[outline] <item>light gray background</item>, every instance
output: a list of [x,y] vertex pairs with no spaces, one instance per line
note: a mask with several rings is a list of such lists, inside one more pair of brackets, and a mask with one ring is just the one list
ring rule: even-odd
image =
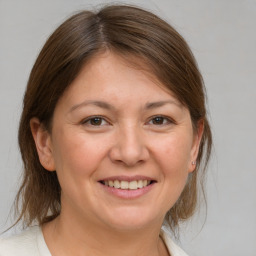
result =
[[[190,45],[197,59],[204,78],[208,92],[210,112],[215,144],[215,153],[209,169],[207,190],[208,198],[208,211],[206,223],[201,231],[201,225],[203,221],[202,214],[183,227],[181,238],[182,247],[192,256],[256,256],[256,172],[255,168],[256,154],[256,43],[256,1],[250,0],[156,0],[146,1],[137,1],[121,1],[128,3],[133,3],[150,9],[168,21],[183,35]],[[0,0],[0,139],[0,232],[9,226],[10,220],[6,222],[9,211],[17,189],[18,179],[21,169],[21,162],[17,146],[17,130],[23,94],[30,70],[40,49],[49,35],[68,15],[77,10],[90,7],[100,3],[106,3],[110,1],[76,0],[46,0],[42,1],[30,0]]]

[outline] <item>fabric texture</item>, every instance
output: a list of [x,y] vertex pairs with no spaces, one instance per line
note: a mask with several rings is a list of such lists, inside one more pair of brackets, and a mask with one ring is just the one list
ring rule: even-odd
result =
[[[0,256],[52,256],[45,242],[41,228],[38,226],[34,226],[18,235],[7,238],[0,238]],[[167,230],[163,228],[161,231],[160,235],[165,243],[165,244],[168,249],[171,256],[188,256],[182,249],[173,242],[170,235]]]

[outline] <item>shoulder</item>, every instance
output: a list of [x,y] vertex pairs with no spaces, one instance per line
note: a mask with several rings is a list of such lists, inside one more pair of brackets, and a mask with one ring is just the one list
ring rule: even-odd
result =
[[176,243],[172,240],[171,235],[168,230],[167,230],[164,228],[162,228],[160,234],[169,252],[171,256],[188,256]]
[[40,251],[40,245],[42,238],[41,228],[37,226],[35,226],[17,235],[13,236],[9,238],[0,238],[0,256],[26,256],[31,255],[36,256],[40,256],[49,255],[47,254],[41,254]]

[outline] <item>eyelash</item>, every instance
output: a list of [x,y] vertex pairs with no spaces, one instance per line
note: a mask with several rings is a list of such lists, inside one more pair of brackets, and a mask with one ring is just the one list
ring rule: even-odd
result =
[[156,121],[157,118],[159,118],[165,123],[157,124],[152,123],[152,125],[161,126],[167,125],[170,124],[175,124],[175,121],[173,120],[169,117],[168,117],[161,115],[156,115],[152,117],[151,117],[148,123],[153,122],[151,121]]
[[[176,122],[172,119],[169,117],[168,117],[161,115],[156,115],[151,117],[150,117],[149,121],[146,124],[158,126],[163,126],[171,124],[176,124]],[[81,122],[84,125],[88,125],[96,127],[106,126],[104,125],[111,124],[102,116],[92,116],[87,118]],[[158,120],[163,122],[163,123],[158,124],[154,123],[150,123],[156,121],[157,121],[157,118],[161,120]],[[90,123],[94,120],[99,119],[95,122],[99,121],[101,123],[97,124],[94,124]],[[102,124],[102,122],[105,122],[105,124]]]
[[[100,116],[92,116],[90,117],[89,117],[82,121],[82,124],[85,125],[96,126],[94,127],[98,126],[101,127],[99,126],[104,126],[101,124],[103,122],[102,121],[107,123],[105,124],[104,125],[108,124],[110,123],[107,121],[106,120],[104,117]],[[97,125],[90,123],[90,122],[94,120],[97,119],[101,121],[99,122],[101,122],[99,125]]]

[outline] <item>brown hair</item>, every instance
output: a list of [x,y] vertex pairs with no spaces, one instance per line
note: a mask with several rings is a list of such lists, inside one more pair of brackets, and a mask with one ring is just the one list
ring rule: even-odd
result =
[[178,201],[168,212],[166,217],[173,229],[177,226],[180,220],[185,220],[193,214],[197,204],[199,182],[204,175],[211,150],[212,140],[210,128],[206,117],[205,98],[205,92],[203,81],[192,53],[184,40],[175,29],[154,14],[136,7],[120,5],[111,5],[103,8],[96,13],[89,11],[82,11],[74,15],[59,26],[46,42],[37,59],[31,72],[24,97],[23,108],[19,129],[19,145],[24,165],[24,172],[23,181],[16,198],[16,204],[18,211],[18,221],[22,220],[26,227],[36,220],[40,225],[53,219],[59,215],[61,207],[60,197],[61,189],[55,172],[46,171],[40,163],[30,128],[30,119],[36,116],[50,133],[51,127],[51,120],[56,105],[63,93],[76,77],[81,69],[93,56],[102,51],[109,50],[127,57],[138,57],[144,60],[162,84],[176,95],[177,99],[189,109],[192,122],[195,128],[201,119],[204,123],[204,129],[195,171],[190,174],[186,185]]

